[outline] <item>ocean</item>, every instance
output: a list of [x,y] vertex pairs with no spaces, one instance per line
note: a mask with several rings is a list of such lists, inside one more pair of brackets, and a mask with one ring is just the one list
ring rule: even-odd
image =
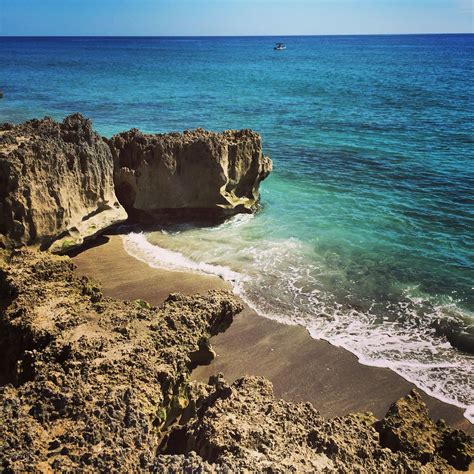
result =
[[[153,265],[218,274],[233,283],[236,292],[262,315],[290,324],[303,324],[314,338],[321,338],[355,353],[363,364],[390,368],[434,396],[466,409],[466,416],[474,422],[474,260],[474,146],[473,120],[474,104],[474,35],[414,35],[400,36],[130,38],[0,38],[0,91],[0,122],[16,122],[47,115],[59,119],[78,111],[91,118],[97,131],[107,136],[134,126],[148,132],[164,132],[202,127],[214,130],[251,128],[262,134],[265,152],[274,161],[274,172],[261,186],[261,209],[254,215],[239,215],[219,225],[163,225],[149,233],[133,232],[123,238],[128,252]],[[463,334],[465,351],[453,347],[446,336]],[[285,41],[288,50],[280,52],[272,50],[276,41]]]

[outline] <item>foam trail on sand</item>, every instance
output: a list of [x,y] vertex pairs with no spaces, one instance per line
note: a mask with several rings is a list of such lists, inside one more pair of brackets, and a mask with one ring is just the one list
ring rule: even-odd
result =
[[[445,338],[436,336],[432,322],[446,317],[447,311],[457,311],[456,305],[452,302],[446,306],[431,304],[427,297],[408,287],[401,292],[397,301],[390,301],[383,310],[374,307],[360,308],[348,303],[330,291],[326,283],[328,274],[334,274],[334,268],[327,268],[324,263],[308,257],[311,248],[296,239],[268,239],[255,241],[251,228],[252,221],[246,218],[231,220],[220,226],[209,228],[185,228],[155,232],[151,234],[133,233],[123,236],[125,251],[152,267],[217,275],[232,284],[235,293],[259,314],[286,324],[299,324],[305,327],[313,338],[326,340],[355,354],[362,364],[390,369],[436,398],[464,409],[466,418],[474,423],[474,409],[472,403],[473,358],[452,348]],[[162,247],[171,246],[173,250]]]
[[180,253],[162,248],[156,245],[149,243],[143,233],[131,233],[123,237],[124,248],[129,254],[152,267],[186,272],[191,271],[219,276],[221,278],[227,281],[232,282],[244,279],[243,275],[232,271],[228,268],[223,266],[212,265],[202,262],[197,263],[186,257]]

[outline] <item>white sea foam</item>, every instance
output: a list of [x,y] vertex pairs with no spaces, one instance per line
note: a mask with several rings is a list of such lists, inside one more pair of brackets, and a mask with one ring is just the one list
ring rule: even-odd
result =
[[430,321],[443,316],[444,307],[431,305],[431,314],[418,315],[426,300],[412,289],[406,289],[403,300],[393,312],[400,317],[393,320],[383,317],[383,324],[370,309],[362,311],[343,306],[326,288],[324,281],[332,277],[333,270],[314,260],[308,259],[309,248],[296,239],[274,240],[259,240],[246,235],[246,226],[251,227],[252,216],[239,216],[215,228],[180,230],[176,232],[161,232],[150,235],[133,233],[123,237],[125,249],[128,253],[154,267],[216,275],[232,283],[235,293],[260,314],[287,324],[300,324],[307,328],[313,338],[326,340],[355,354],[361,363],[366,365],[389,368],[436,398],[464,409],[466,418],[474,424],[474,412],[472,387],[474,358],[453,349],[447,341],[435,336]]
[[244,276],[231,270],[227,267],[217,265],[213,265],[202,262],[195,262],[178,252],[162,248],[149,242],[143,233],[131,233],[123,237],[124,247],[129,254],[152,267],[180,271],[190,271],[214,275],[218,276],[226,281],[233,282],[244,279]]

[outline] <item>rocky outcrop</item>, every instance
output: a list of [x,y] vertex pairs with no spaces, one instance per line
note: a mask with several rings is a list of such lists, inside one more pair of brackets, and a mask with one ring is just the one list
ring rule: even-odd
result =
[[175,215],[178,210],[180,215],[227,215],[239,212],[249,212],[255,209],[259,199],[259,183],[268,176],[272,168],[271,160],[262,154],[261,137],[251,130],[227,131],[220,133],[208,132],[200,129],[178,133],[147,135],[135,129],[113,137],[111,143],[116,155],[117,168],[115,174],[116,191],[119,199],[131,218],[144,221],[154,220],[158,215]]
[[127,215],[115,196],[113,177],[113,157],[107,142],[93,131],[90,121],[77,114],[66,118],[61,124],[49,118],[34,120],[16,126],[8,125],[0,126],[0,246],[9,248],[24,245],[36,245],[43,249],[50,248],[55,252],[62,252],[82,244],[85,239],[92,237],[111,225],[125,220]]
[[210,336],[226,329],[241,306],[229,292],[214,291],[205,296],[171,295],[160,308],[153,308],[143,301],[119,302],[103,296],[99,286],[88,279],[75,276],[70,258],[24,249],[0,255],[0,472],[373,472],[452,472],[454,467],[466,470],[471,460],[471,439],[460,431],[452,430],[442,423],[433,424],[419,395],[415,392],[397,402],[379,423],[369,412],[325,420],[310,403],[297,404],[275,399],[270,381],[258,377],[246,377],[229,386],[221,376],[212,376],[208,384],[189,382],[190,371],[198,363],[209,362],[213,355],[209,342]]
[[436,424],[429,418],[428,410],[420,395],[416,390],[412,390],[406,397],[399,400],[391,406],[385,418],[376,425],[380,435],[380,443],[395,452],[402,451],[423,463],[431,462],[438,454],[448,460],[451,465],[460,470],[467,470],[472,459],[471,439],[461,431],[450,429],[441,421]]
[[[192,461],[196,464],[198,455],[203,461],[202,471],[207,473],[210,465],[220,472],[427,472],[453,472],[454,468],[467,470],[470,460],[471,439],[464,433],[439,425],[438,429],[429,418],[425,404],[414,392],[394,405],[406,407],[397,413],[395,422],[393,406],[385,419],[378,423],[371,413],[352,414],[332,419],[324,419],[310,403],[295,404],[275,399],[271,383],[260,377],[245,377],[228,386],[222,378],[212,377],[208,387],[196,387],[195,405],[196,417],[185,425],[173,429],[168,437],[164,455],[155,460],[157,471],[164,472],[168,469],[178,473]],[[397,434],[408,438],[406,442],[387,446],[385,433],[389,426],[399,426]],[[452,455],[455,451],[460,458],[461,452],[465,457],[462,463],[456,462]],[[431,444],[432,437],[444,438],[442,442]],[[423,456],[427,449],[431,452],[429,457]],[[449,445],[450,455],[446,451]],[[415,449],[418,443],[420,450]]]
[[452,317],[450,318],[442,318],[434,320],[431,324],[438,336],[446,337],[449,343],[455,348],[474,355],[474,327],[470,322],[468,318],[464,319],[457,317]]
[[187,297],[172,294],[160,309],[151,308],[143,301],[119,302],[103,297],[99,287],[85,278],[75,277],[71,259],[25,249],[4,255],[0,263],[0,353],[0,472],[135,472],[148,467],[154,462],[158,445],[165,430],[181,413],[188,403],[188,375],[195,363],[192,355],[209,346],[209,337],[226,328],[241,307],[230,293],[216,290],[205,296]]
[[402,451],[410,453],[413,457],[425,463],[432,460],[437,450],[441,436],[432,420],[429,418],[427,408],[417,390],[413,390],[406,398],[401,399],[392,405],[389,410],[385,419],[380,422],[379,431],[382,445],[389,447],[393,451]]
[[261,139],[257,133],[247,130],[216,133],[199,130],[161,135],[145,135],[137,130],[121,133],[109,141],[93,132],[90,121],[77,114],[68,117],[60,124],[49,118],[27,122],[15,126],[6,124],[0,127],[0,247],[9,248],[31,245],[57,253],[63,253],[81,245],[84,241],[97,235],[110,226],[124,221],[128,214],[133,220],[151,222],[166,214],[185,219],[191,216],[223,216],[239,212],[250,212],[256,209],[259,198],[259,183],[271,172],[271,160],[262,154]]

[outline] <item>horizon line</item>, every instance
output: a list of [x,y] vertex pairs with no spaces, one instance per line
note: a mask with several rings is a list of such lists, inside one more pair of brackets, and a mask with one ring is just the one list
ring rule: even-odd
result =
[[345,33],[323,34],[264,34],[224,35],[141,35],[55,35],[0,35],[0,38],[227,38],[278,37],[325,37],[366,36],[425,36],[448,35],[474,35],[474,32],[436,32],[402,33]]

